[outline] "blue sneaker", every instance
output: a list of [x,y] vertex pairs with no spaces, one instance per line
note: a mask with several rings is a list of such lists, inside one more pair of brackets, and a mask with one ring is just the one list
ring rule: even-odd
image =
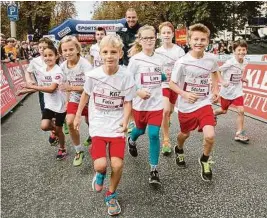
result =
[[94,177],[92,181],[92,189],[97,192],[101,192],[103,188],[104,180],[106,176],[106,174],[103,174],[96,172]]
[[105,201],[107,206],[108,206],[108,214],[111,216],[117,215],[121,213],[121,208],[118,202],[117,198],[117,194],[115,191],[114,193],[110,195],[105,197]]

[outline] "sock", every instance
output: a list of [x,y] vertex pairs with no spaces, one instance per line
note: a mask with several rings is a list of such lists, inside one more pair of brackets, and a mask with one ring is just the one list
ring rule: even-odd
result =
[[179,148],[177,147],[179,146],[175,146],[175,153],[182,154],[184,153],[184,150]]
[[150,165],[151,167],[151,171],[153,171],[157,170],[157,165]]
[[134,142],[131,138],[130,136],[129,141],[132,146],[136,146],[134,143]]
[[75,150],[77,153],[83,151],[83,147],[80,145],[76,146],[74,146]]
[[159,126],[149,125],[148,124],[148,128],[149,144],[149,156],[150,164],[153,165],[158,165],[159,159],[160,147],[160,143],[159,134],[160,128]]
[[203,154],[200,160],[203,162],[207,162],[209,158],[209,156],[206,156]]
[[110,192],[109,190],[106,192],[106,196],[112,195],[114,192]]

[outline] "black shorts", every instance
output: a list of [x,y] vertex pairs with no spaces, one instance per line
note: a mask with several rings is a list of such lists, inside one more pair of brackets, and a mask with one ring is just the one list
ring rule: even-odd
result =
[[55,125],[58,126],[62,127],[65,120],[66,114],[66,112],[62,113],[58,113],[51,110],[45,108],[42,114],[42,120],[45,119],[53,120],[51,119],[54,118],[55,118]]

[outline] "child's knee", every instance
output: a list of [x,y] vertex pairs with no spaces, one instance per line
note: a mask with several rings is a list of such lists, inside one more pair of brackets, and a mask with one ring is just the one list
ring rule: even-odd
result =
[[178,134],[178,138],[179,137],[186,139],[190,136],[190,132],[186,133],[181,132]]
[[171,110],[168,109],[164,109],[163,113],[163,117],[165,117],[169,118],[171,114]]
[[94,168],[96,172],[101,172],[99,173],[104,172],[105,172],[107,167],[107,163],[106,158],[100,158],[94,161]]
[[149,138],[153,140],[158,139],[159,139],[159,135],[160,127],[151,125],[150,127],[149,125],[149,130],[148,135],[149,133]]
[[205,142],[207,142],[209,144],[214,144],[215,140],[215,135],[213,134],[209,134],[205,136],[204,137]]
[[237,109],[238,115],[244,116],[244,107],[240,107]]
[[116,158],[112,157],[111,160],[111,167],[114,172],[120,171],[123,167],[123,160],[119,158]]
[[48,125],[45,123],[41,123],[40,128],[44,131],[49,131],[50,129],[49,130],[49,125]]

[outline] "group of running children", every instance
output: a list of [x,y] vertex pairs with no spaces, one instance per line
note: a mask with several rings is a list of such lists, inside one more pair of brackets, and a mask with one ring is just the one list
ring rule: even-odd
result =
[[[41,56],[31,61],[26,76],[26,82],[19,94],[38,91],[44,93],[44,100],[45,106],[42,112],[41,130],[52,131],[48,141],[53,145],[60,144],[56,158],[61,161],[67,155],[63,125],[66,121],[72,142],[76,151],[73,166],[80,166],[84,157],[84,147],[81,143],[79,129],[83,115],[89,127],[89,134],[92,140],[89,151],[94,162],[95,174],[92,183],[92,189],[98,192],[102,191],[108,163],[107,155],[110,159],[111,171],[110,182],[105,198],[109,215],[116,215],[120,213],[121,209],[117,199],[117,189],[122,174],[125,145],[127,140],[129,153],[134,157],[138,156],[136,141],[148,129],[149,144],[150,184],[161,185],[158,169],[160,150],[160,127],[162,127],[162,154],[167,155],[173,151],[170,143],[169,130],[170,118],[177,100],[178,117],[180,128],[177,139],[177,144],[174,148],[177,165],[182,168],[186,167],[183,146],[191,131],[197,129],[203,133],[203,153],[199,160],[202,179],[208,182],[212,180],[212,172],[209,159],[214,143],[216,119],[218,115],[226,113],[231,104],[235,105],[238,111],[237,128],[235,140],[245,142],[249,140],[244,130],[244,115],[242,82],[247,82],[243,75],[244,69],[247,63],[244,58],[247,52],[247,43],[243,40],[235,41],[233,45],[234,53],[232,58],[219,67],[216,58],[213,54],[204,52],[209,43],[210,31],[204,24],[196,24],[189,27],[188,37],[191,50],[187,54],[178,46],[172,43],[174,35],[174,26],[169,22],[164,22],[159,27],[162,46],[155,50],[156,32],[153,26],[145,25],[139,29],[136,39],[129,52],[130,61],[127,67],[118,65],[123,55],[123,44],[119,36],[107,35],[103,28],[98,28],[95,34],[97,43],[91,47],[92,65],[86,59],[81,56],[81,46],[75,37],[67,36],[62,39],[57,50],[48,38],[44,38],[39,41],[39,51]],[[135,122],[135,126],[126,140],[127,126],[132,118]],[[221,97],[221,107],[213,112],[211,104],[218,101]],[[58,65],[59,55],[64,58],[64,62]],[[107,145],[109,154],[105,154]]]

